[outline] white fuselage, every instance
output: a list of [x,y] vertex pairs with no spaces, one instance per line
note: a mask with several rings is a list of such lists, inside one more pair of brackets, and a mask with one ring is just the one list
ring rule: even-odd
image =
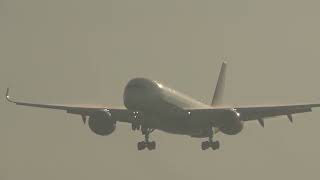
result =
[[144,114],[144,123],[153,128],[162,130],[170,133],[191,135],[196,137],[201,136],[205,137],[206,125],[197,122],[197,119],[192,119],[187,109],[191,109],[210,108],[211,106],[207,105],[196,100],[188,96],[167,87],[155,81],[143,78],[136,78],[130,81],[129,81],[125,89],[124,96],[124,105],[130,110],[134,111],[138,111]]

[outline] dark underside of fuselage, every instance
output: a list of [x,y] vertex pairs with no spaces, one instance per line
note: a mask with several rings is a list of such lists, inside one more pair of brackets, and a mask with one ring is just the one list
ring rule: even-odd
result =
[[188,112],[185,113],[185,115],[180,112],[181,113],[170,113],[152,114],[149,115],[147,113],[144,118],[144,122],[148,127],[159,130],[169,133],[173,134],[186,135],[194,137],[200,137],[198,138],[208,137],[208,129],[206,129],[210,126],[206,124],[208,123],[200,123],[195,119],[191,119],[189,115],[188,117]]

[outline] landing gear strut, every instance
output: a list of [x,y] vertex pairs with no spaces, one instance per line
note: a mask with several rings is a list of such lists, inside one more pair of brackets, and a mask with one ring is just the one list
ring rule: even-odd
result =
[[209,140],[207,141],[202,142],[201,146],[202,150],[206,150],[211,147],[213,149],[211,150],[216,150],[220,148],[220,142],[218,141],[213,141],[213,132],[212,128],[210,128],[209,132],[210,136],[209,134]]
[[132,122],[132,129],[133,131],[138,130],[142,129],[141,128],[142,114],[138,112],[134,111],[132,114],[132,119],[133,117]]
[[146,148],[149,150],[154,150],[156,147],[156,142],[154,141],[149,141],[149,134],[153,132],[154,130],[155,129],[151,129],[143,127],[141,129],[142,133],[145,137],[145,141],[138,142],[137,146],[139,151],[142,150],[144,150]]
[[133,131],[138,130],[140,130],[141,126],[140,124],[135,122],[136,123],[132,123],[132,129]]

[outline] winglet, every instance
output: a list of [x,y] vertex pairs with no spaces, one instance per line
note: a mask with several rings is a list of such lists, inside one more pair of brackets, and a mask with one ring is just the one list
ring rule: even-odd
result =
[[9,102],[13,103],[15,102],[11,100],[9,94],[9,90],[11,89],[7,88],[6,95],[6,100]]
[[218,80],[214,94],[211,105],[218,105],[222,103],[222,100],[224,91],[226,75],[227,62],[225,60],[222,64]]

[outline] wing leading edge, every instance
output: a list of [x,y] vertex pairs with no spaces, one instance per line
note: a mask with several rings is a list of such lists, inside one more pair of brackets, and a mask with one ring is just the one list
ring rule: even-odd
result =
[[51,104],[44,104],[32,103],[17,101],[11,99],[9,95],[9,88],[7,88],[6,95],[6,100],[17,105],[33,107],[51,109],[60,110],[64,110],[68,113],[72,114],[76,114],[80,115],[84,118],[87,116],[89,116],[94,112],[103,110],[108,109],[116,119],[122,122],[130,122],[130,117],[129,119],[130,114],[128,110],[124,107],[120,108],[114,108],[103,105],[71,105]]
[[[320,107],[320,104],[292,104],[290,105],[282,105],[260,106],[250,106],[228,107],[221,107],[217,108],[213,107],[208,109],[187,109],[185,110],[197,114],[197,116],[206,117],[210,118],[215,116],[226,110],[236,110],[240,115],[241,120],[245,121],[258,120],[263,126],[263,119],[286,115],[292,122],[292,114],[296,114],[300,113],[311,112],[313,108]],[[90,116],[93,112],[108,109],[116,119],[122,122],[130,122],[130,113],[125,107],[119,108],[114,108],[103,105],[71,105],[49,104],[41,104],[24,102],[12,100],[9,95],[9,87],[6,93],[6,100],[17,105],[33,107],[41,108],[45,108],[59,110],[64,110],[68,113],[81,115],[83,117]]]

